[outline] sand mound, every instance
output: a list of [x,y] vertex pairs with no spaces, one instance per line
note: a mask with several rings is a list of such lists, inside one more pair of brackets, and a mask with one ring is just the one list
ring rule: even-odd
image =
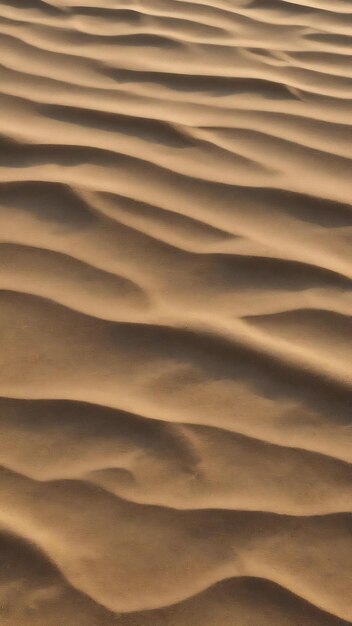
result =
[[351,4],[346,0],[4,0],[0,4],[0,372],[0,626],[347,626],[352,623],[352,572],[351,283],[352,210],[351,205]]

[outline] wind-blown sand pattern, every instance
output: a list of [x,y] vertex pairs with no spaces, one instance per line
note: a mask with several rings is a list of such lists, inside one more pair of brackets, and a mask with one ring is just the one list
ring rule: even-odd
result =
[[0,626],[343,626],[352,623],[352,568],[351,285],[351,194],[352,4],[347,0],[0,0],[0,326],[1,330],[0,435],[1,494],[0,527]]

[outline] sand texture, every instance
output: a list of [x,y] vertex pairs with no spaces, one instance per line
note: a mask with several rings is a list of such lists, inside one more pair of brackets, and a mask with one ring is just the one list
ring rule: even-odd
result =
[[352,133],[352,0],[0,0],[0,626],[346,626],[352,623],[352,423],[351,415]]

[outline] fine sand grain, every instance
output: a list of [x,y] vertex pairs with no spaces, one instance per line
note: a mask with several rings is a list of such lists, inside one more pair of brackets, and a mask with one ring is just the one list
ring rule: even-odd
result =
[[0,0],[0,611],[0,626],[346,626],[352,623],[352,518],[351,322],[352,234],[352,0]]

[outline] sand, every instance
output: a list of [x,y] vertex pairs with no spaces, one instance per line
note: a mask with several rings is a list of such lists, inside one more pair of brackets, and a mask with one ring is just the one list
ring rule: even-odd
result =
[[0,0],[0,466],[0,626],[345,626],[352,623],[352,547],[351,296],[352,6],[349,0]]

